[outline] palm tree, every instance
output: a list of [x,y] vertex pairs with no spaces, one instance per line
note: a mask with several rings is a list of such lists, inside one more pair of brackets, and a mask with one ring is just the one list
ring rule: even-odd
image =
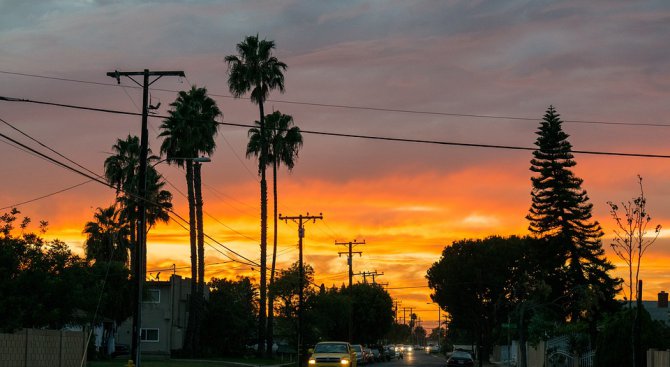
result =
[[102,262],[115,261],[125,264],[128,262],[129,238],[129,227],[120,217],[120,212],[114,204],[106,208],[100,208],[99,206],[94,214],[94,220],[86,223],[83,232],[87,237],[85,243],[85,254],[88,261]]
[[[298,152],[303,143],[302,136],[299,127],[293,125],[293,117],[277,111],[270,114],[266,115],[265,121],[268,140],[268,155],[267,164],[272,165],[273,171],[274,229],[273,249],[269,288],[272,289],[275,277],[277,244],[277,170],[278,166],[284,164],[291,172],[298,156]],[[249,139],[246,153],[247,157],[255,156],[258,157],[261,151],[261,143],[260,122],[256,120],[256,127],[252,128],[248,131]],[[270,290],[268,297],[267,334],[267,352],[271,355],[273,343],[273,316],[274,294]]]
[[[125,222],[129,226],[130,238],[130,243],[134,245],[137,237],[136,230],[139,185],[138,173],[139,169],[140,143],[137,136],[128,135],[125,140],[120,139],[111,147],[115,154],[106,159],[104,165],[105,177],[110,184],[116,187],[117,193],[116,201],[120,206],[119,220]],[[172,207],[172,194],[168,191],[163,189],[165,183],[160,175],[153,166],[148,166],[146,186],[147,208],[146,220],[150,228],[158,222],[166,223],[169,219],[169,211]],[[131,267],[136,266],[135,254],[131,252]],[[148,156],[148,162],[156,161],[158,157],[152,155]]]
[[222,114],[214,100],[207,96],[207,89],[194,86],[188,91],[180,91],[177,98],[171,105],[171,109],[168,116],[160,127],[163,131],[158,135],[164,138],[161,147],[161,154],[165,154],[168,162],[186,168],[186,175],[189,209],[191,260],[191,271],[192,275],[191,288],[191,310],[187,327],[184,349],[193,353],[198,345],[199,325],[201,314],[202,299],[204,292],[204,239],[200,163],[194,163],[192,159],[204,154],[208,156],[212,154],[216,146],[214,139],[218,131],[219,125],[215,119]]
[[267,272],[266,266],[267,246],[267,198],[266,165],[268,150],[265,136],[264,109],[264,103],[272,90],[277,89],[282,93],[284,89],[284,77],[283,73],[287,67],[285,63],[279,61],[272,53],[275,46],[274,41],[260,40],[257,36],[247,36],[242,42],[237,44],[238,55],[230,55],[225,57],[228,67],[229,76],[228,81],[229,90],[234,96],[239,98],[250,92],[251,101],[259,106],[260,117],[259,128],[260,145],[259,166],[261,200],[261,226],[260,263],[261,273],[259,290],[260,294],[258,336],[258,354],[262,355],[264,351],[266,315],[266,304],[267,288],[266,284]]

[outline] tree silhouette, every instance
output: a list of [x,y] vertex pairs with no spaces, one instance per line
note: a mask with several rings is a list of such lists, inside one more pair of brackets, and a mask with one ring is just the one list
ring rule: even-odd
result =
[[594,325],[599,312],[605,304],[612,302],[619,283],[607,273],[615,267],[605,259],[601,243],[603,232],[599,223],[592,219],[592,206],[585,190],[581,188],[583,180],[575,176],[570,169],[576,165],[571,152],[572,146],[567,140],[569,136],[562,129],[562,122],[553,106],[549,106],[537,132],[538,137],[536,143],[538,149],[533,152],[530,170],[536,174],[532,178],[532,204],[527,218],[530,222],[529,229],[536,237],[546,238],[557,255],[554,264],[558,276],[551,284],[555,287],[562,287],[563,301],[567,316],[571,321],[585,320]]
[[202,314],[202,300],[204,292],[204,234],[202,209],[201,174],[200,163],[194,163],[192,159],[204,154],[208,156],[212,154],[216,146],[214,139],[218,131],[218,124],[215,119],[222,114],[214,100],[207,96],[207,89],[194,86],[188,91],[181,91],[174,102],[170,104],[169,116],[164,120],[160,127],[162,131],[159,135],[163,140],[161,147],[161,154],[165,154],[168,163],[186,168],[186,181],[188,190],[191,263],[191,290],[189,319],[184,343],[184,349],[191,354],[198,353],[196,349],[199,345],[199,327]]
[[282,93],[284,89],[284,72],[288,66],[273,56],[274,41],[260,40],[257,36],[248,36],[236,46],[239,55],[230,55],[225,57],[228,67],[229,76],[228,81],[229,90],[236,97],[241,97],[250,92],[251,101],[259,106],[260,117],[259,124],[260,139],[259,172],[261,179],[260,183],[261,199],[261,226],[260,263],[261,271],[259,291],[260,295],[258,335],[258,355],[263,354],[264,350],[266,321],[267,273],[266,259],[267,253],[267,194],[266,169],[268,154],[268,148],[265,123],[264,103],[272,90],[277,89]]
[[[295,165],[298,155],[299,150],[303,143],[302,136],[299,127],[293,126],[293,120],[292,116],[283,114],[278,111],[276,111],[271,114],[266,115],[265,121],[268,140],[268,154],[267,165],[272,165],[273,183],[273,222],[274,228],[272,262],[271,266],[269,287],[271,288],[275,278],[277,243],[277,227],[278,199],[277,170],[279,165],[285,165],[291,171]],[[257,157],[261,154],[262,146],[261,142],[260,121],[255,121],[256,127],[249,129],[248,133],[249,137],[246,153],[247,157],[255,156]],[[268,295],[267,340],[267,350],[271,352],[273,344],[273,324],[274,294],[270,291]]]

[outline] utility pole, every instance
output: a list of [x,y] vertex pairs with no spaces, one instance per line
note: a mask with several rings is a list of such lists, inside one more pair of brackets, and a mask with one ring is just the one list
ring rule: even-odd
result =
[[303,289],[304,287],[303,282],[304,278],[303,257],[303,239],[305,234],[304,227],[304,221],[308,221],[312,220],[314,222],[318,219],[322,220],[323,218],[321,213],[317,216],[310,216],[308,212],[306,215],[288,216],[279,215],[279,219],[286,221],[291,220],[298,223],[299,245],[299,295],[298,318],[298,344],[297,348],[298,356],[298,366],[302,366],[302,322],[303,300]]
[[353,246],[357,245],[366,244],[364,239],[361,243],[355,240],[348,242],[335,242],[336,245],[343,245],[348,246],[348,252],[338,252],[339,257],[344,254],[347,255],[348,264],[349,270],[349,287],[352,287],[353,271],[353,254],[359,254],[359,256],[363,256],[361,251],[352,252]]
[[367,283],[367,277],[370,276],[371,276],[373,280],[373,284],[377,284],[375,282],[375,276],[380,276],[385,274],[383,272],[379,273],[375,270],[374,272],[369,272],[365,271],[354,274],[351,275],[359,275],[363,276],[364,280],[364,283]]
[[[143,88],[143,100],[140,153],[140,165],[138,175],[140,184],[138,188],[138,193],[139,199],[137,209],[139,216],[137,232],[137,243],[135,247],[135,254],[136,262],[134,271],[135,283],[135,292],[133,316],[132,341],[131,348],[131,357],[137,367],[139,367],[141,362],[140,356],[141,350],[141,312],[143,285],[145,279],[146,265],[146,194],[148,143],[148,130],[147,126],[148,114],[149,109],[157,109],[149,105],[149,86],[164,76],[174,76],[185,77],[184,71],[150,71],[145,68],[142,72],[121,72],[117,71],[105,73],[106,75],[116,79],[119,85],[121,76],[127,77],[139,86]],[[143,76],[143,83],[137,82],[132,76]],[[153,81],[148,81],[152,75],[156,77]]]
[[395,320],[396,324],[399,324],[398,319],[398,305],[401,304],[402,301],[395,299],[392,301],[394,302],[394,306]]
[[373,284],[376,284],[375,280],[375,276],[381,276],[385,274],[383,273],[378,273],[376,270],[369,275],[371,275],[373,280]]
[[348,252],[338,252],[338,256],[347,255],[347,259],[349,271],[349,288],[348,292],[350,309],[349,315],[348,326],[348,341],[353,344],[353,291],[352,287],[353,277],[353,254],[359,254],[359,256],[363,256],[361,251],[353,252],[353,246],[362,244],[366,244],[364,239],[361,243],[355,240],[354,241],[344,242],[335,242],[335,245],[343,245],[348,246]]

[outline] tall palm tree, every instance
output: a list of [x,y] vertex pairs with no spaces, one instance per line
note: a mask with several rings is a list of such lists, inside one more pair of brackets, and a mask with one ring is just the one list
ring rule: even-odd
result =
[[284,89],[284,77],[283,73],[287,68],[286,64],[280,61],[273,55],[274,41],[260,40],[257,36],[248,36],[240,43],[236,47],[239,55],[230,55],[225,57],[228,67],[229,76],[228,81],[229,90],[234,96],[239,98],[250,92],[251,101],[259,106],[260,118],[259,126],[260,144],[259,167],[261,199],[261,228],[260,261],[261,273],[259,290],[260,294],[258,336],[258,355],[263,354],[265,341],[266,307],[267,287],[266,283],[267,273],[266,265],[267,247],[267,198],[266,165],[268,149],[265,136],[264,109],[264,104],[272,90],[277,89],[282,93]]
[[86,259],[90,261],[102,262],[115,261],[125,264],[128,262],[129,238],[129,228],[126,222],[122,221],[120,217],[120,212],[114,204],[106,208],[100,208],[99,206],[94,214],[94,220],[86,223],[83,232],[86,236],[85,244],[85,251]]
[[219,125],[215,119],[222,115],[214,100],[207,96],[207,89],[194,86],[188,91],[180,91],[177,98],[171,105],[169,114],[160,127],[163,131],[158,135],[164,138],[161,147],[161,154],[165,154],[168,162],[186,168],[186,175],[189,209],[191,260],[191,304],[184,348],[192,354],[196,352],[195,348],[199,345],[199,324],[201,316],[202,299],[204,292],[204,239],[200,164],[184,158],[195,158],[201,155],[211,155],[216,147],[214,139],[218,131]]
[[[269,287],[271,289],[274,283],[276,264],[277,242],[277,206],[278,199],[277,170],[278,166],[284,164],[291,172],[298,157],[299,149],[302,147],[303,141],[299,127],[293,125],[293,117],[277,111],[270,114],[266,115],[265,120],[267,134],[268,148],[267,164],[272,166],[273,171],[274,229],[273,248]],[[261,149],[261,143],[260,122],[256,120],[256,127],[252,128],[248,131],[249,139],[246,153],[247,157],[255,156],[259,156]],[[273,343],[273,315],[274,295],[271,290],[268,295],[267,338],[267,352],[271,355]]]

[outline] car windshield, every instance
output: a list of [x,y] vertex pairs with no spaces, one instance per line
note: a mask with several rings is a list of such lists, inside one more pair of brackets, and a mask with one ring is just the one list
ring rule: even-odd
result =
[[461,351],[455,351],[451,356],[451,358],[458,359],[472,359],[471,355],[469,353]]
[[318,344],[315,346],[314,353],[347,353],[347,348],[346,344],[339,344],[330,343],[326,344]]
[[354,345],[353,344],[352,349],[355,351],[359,353],[362,351],[362,347],[359,345]]

